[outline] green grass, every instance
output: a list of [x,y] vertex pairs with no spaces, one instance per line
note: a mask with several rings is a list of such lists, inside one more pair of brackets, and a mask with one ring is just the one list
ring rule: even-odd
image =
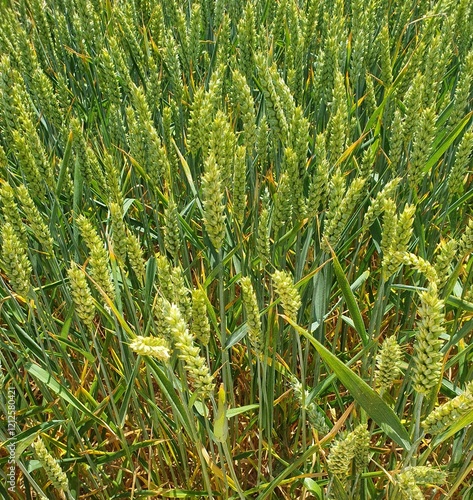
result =
[[[472,339],[473,286],[472,159],[473,8],[470,2],[268,0],[188,1],[10,0],[0,5],[0,355],[2,378],[0,405],[0,493],[7,498],[136,498],[467,499],[473,496]],[[464,393],[462,407],[438,434],[420,425],[435,409]],[[67,476],[69,490],[60,492],[51,481],[51,472],[30,445],[40,437]],[[394,335],[403,355],[384,370],[389,384],[382,388],[377,364],[385,339]],[[129,346],[138,337],[159,337],[170,357],[139,356]],[[168,311],[173,302],[193,336],[209,326],[210,338],[186,340]],[[249,276],[259,312],[249,307],[240,282]],[[15,492],[8,492],[10,444],[15,443]],[[206,292],[197,316],[192,316],[192,289]],[[82,270],[88,287],[74,288],[69,268]],[[15,434],[8,430],[9,396],[14,388]],[[286,271],[290,284],[279,286],[274,271]],[[369,442],[353,441],[361,428],[369,432]],[[205,373],[214,377],[210,392],[201,386]],[[396,177],[399,184],[382,191]]]

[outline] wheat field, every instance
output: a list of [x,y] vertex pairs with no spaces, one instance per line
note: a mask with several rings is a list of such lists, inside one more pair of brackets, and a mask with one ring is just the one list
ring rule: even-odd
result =
[[140,499],[144,498],[400,500],[473,499],[473,184],[473,3],[468,0],[1,0],[0,9],[0,495],[15,499]]

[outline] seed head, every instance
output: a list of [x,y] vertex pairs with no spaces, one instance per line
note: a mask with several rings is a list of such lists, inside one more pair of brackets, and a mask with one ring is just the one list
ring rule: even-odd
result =
[[137,355],[154,357],[160,361],[165,362],[170,358],[170,351],[168,342],[164,339],[159,337],[149,337],[137,336],[130,344],[130,349],[139,354]]
[[48,478],[57,490],[64,492],[69,491],[69,486],[67,476],[63,471],[59,464],[47,450],[41,438],[38,438],[32,445],[37,459],[38,459],[45,471]]

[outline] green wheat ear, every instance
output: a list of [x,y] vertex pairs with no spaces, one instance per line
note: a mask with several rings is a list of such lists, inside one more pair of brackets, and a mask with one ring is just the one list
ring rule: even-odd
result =
[[298,290],[295,288],[292,277],[285,271],[275,271],[272,276],[276,292],[280,298],[284,312],[288,317],[296,322],[297,314],[301,306],[301,299]]
[[215,385],[211,374],[204,358],[199,355],[199,349],[194,343],[194,337],[190,334],[185,321],[178,307],[172,303],[167,312],[166,321],[170,331],[175,347],[179,352],[178,356],[185,363],[185,368],[196,392],[201,400],[206,399],[214,392]]
[[21,243],[12,225],[8,222],[3,225],[1,233],[3,242],[2,249],[2,255],[6,273],[15,292],[19,295],[26,298],[29,293],[31,287],[30,278],[32,271],[32,267],[25,248]]
[[117,258],[118,262],[122,265],[124,264],[126,258],[127,248],[127,236],[126,231],[125,224],[123,220],[123,215],[121,207],[117,203],[113,202],[110,205],[110,214],[112,230],[112,240],[114,252]]
[[243,277],[241,280],[241,285],[243,293],[242,298],[246,313],[248,328],[248,337],[250,344],[258,355],[260,353],[264,343],[262,336],[261,322],[257,300],[251,281],[250,277]]
[[192,322],[191,333],[196,338],[204,345],[208,345],[210,338],[210,324],[207,315],[207,300],[205,291],[199,288],[192,291]]
[[406,470],[397,474],[395,482],[400,490],[403,500],[425,500],[425,497],[418,485],[417,486],[416,480],[414,474],[410,470]]
[[139,355],[144,356],[148,356],[153,357],[159,360],[165,362],[169,360],[170,356],[170,351],[168,342],[164,339],[159,337],[149,337],[137,336],[130,344],[130,349]]
[[349,476],[351,472],[351,464],[355,455],[355,451],[353,435],[349,435],[345,438],[336,440],[332,446],[331,446],[329,455],[327,459],[327,464],[331,473],[337,476],[343,485],[346,485]]
[[309,402],[310,394],[307,389],[304,390],[301,383],[294,377],[291,381],[292,389],[293,387],[294,394],[298,401],[300,406],[305,410],[307,419],[312,427],[321,434],[326,434],[329,432],[329,428],[326,423],[324,414],[313,400]]
[[109,258],[108,253],[104,246],[103,242],[89,220],[81,215],[76,219],[77,225],[86,244],[90,252],[90,259],[91,273],[98,286],[113,300],[115,293],[109,269]]
[[67,476],[58,463],[49,452],[41,438],[38,438],[32,445],[36,456],[44,469],[48,478],[56,489],[60,492],[64,493],[69,491],[69,486]]
[[394,335],[385,339],[376,358],[376,383],[380,391],[389,390],[394,380],[398,378],[401,372],[400,368],[402,357],[402,351]]
[[205,173],[202,179],[202,190],[204,213],[204,222],[206,230],[213,245],[217,251],[222,247],[225,235],[225,219],[223,199],[223,183],[222,173],[215,158],[212,153],[205,162]]
[[438,296],[438,290],[435,283],[430,283],[425,291],[420,294],[421,304],[419,311],[418,333],[415,341],[413,358],[414,362],[413,377],[413,382],[415,390],[421,393],[427,394],[432,387],[437,384],[440,376],[442,365],[442,354],[440,350],[443,343],[440,337],[445,331],[443,310],[444,306],[444,302]]
[[425,433],[437,434],[445,430],[463,416],[469,413],[473,410],[473,383],[469,383],[466,387],[464,392],[458,396],[434,409],[422,423]]
[[75,307],[75,312],[88,328],[92,328],[93,326],[95,315],[95,304],[87,282],[85,273],[82,269],[77,267],[73,262],[68,270],[69,284],[71,289],[71,293]]

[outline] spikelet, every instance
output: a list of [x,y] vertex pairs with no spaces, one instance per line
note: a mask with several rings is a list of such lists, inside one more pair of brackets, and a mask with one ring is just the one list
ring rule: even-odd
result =
[[[216,65],[216,69],[212,74],[209,84],[208,96],[208,100],[211,112],[217,112],[218,110],[222,111],[223,106],[224,94],[224,85],[226,68],[227,68],[226,61],[225,63],[221,63]],[[213,120],[214,116],[212,113],[211,120]]]
[[309,134],[309,120],[304,115],[304,109],[300,106],[295,107],[292,115],[292,119],[290,123],[288,142],[290,146],[294,151],[296,155],[299,168],[299,175],[302,179],[306,171],[306,165],[308,152]]
[[389,390],[393,382],[400,374],[400,365],[402,357],[402,351],[395,337],[396,336],[390,336],[384,340],[378,355],[376,357],[376,384],[380,391]]
[[335,74],[335,84],[332,103],[331,104],[331,116],[327,128],[329,137],[328,138],[328,146],[327,151],[331,162],[336,162],[342,154],[345,148],[346,138],[347,134],[346,125],[348,121],[348,114],[346,92],[342,73],[338,71]]
[[2,256],[5,267],[5,271],[12,287],[17,294],[23,297],[27,296],[31,286],[30,281],[30,277],[32,272],[32,268],[25,248],[21,243],[12,225],[7,221],[3,226],[1,231],[2,239]]
[[393,199],[389,198],[384,198],[382,205],[382,211],[384,212],[382,230],[381,250],[383,254],[383,256],[387,256],[394,245],[396,235],[397,223],[396,209],[396,205]]
[[366,88],[365,93],[366,111],[369,116],[376,110],[377,106],[376,94],[373,82],[371,75],[368,72],[365,76]]
[[234,152],[236,141],[236,137],[229,122],[228,117],[225,113],[219,110],[216,115],[211,127],[209,139],[210,154],[213,154],[221,172],[223,185],[227,185],[231,180],[233,172],[233,166]]
[[69,283],[74,304],[74,309],[78,316],[88,328],[92,328],[95,315],[95,304],[87,282],[85,273],[82,269],[77,267],[72,261],[71,266],[68,271]]
[[17,121],[18,109],[17,104],[21,105],[21,98],[18,99],[15,92],[18,87],[19,90],[21,83],[21,76],[16,70],[12,69],[10,57],[3,53],[0,59],[0,101],[2,105],[0,114],[5,136],[10,139],[12,133],[17,127]]
[[346,485],[348,477],[351,473],[351,467],[352,461],[355,456],[355,441],[353,433],[349,433],[345,438],[336,440],[330,449],[330,453],[327,459],[327,464],[331,473],[337,476],[343,485]]
[[454,25],[453,31],[450,35],[458,48],[459,54],[463,55],[471,47],[472,29],[470,21],[471,15],[471,3],[467,0],[461,0],[456,3],[456,11],[454,14],[453,26]]
[[180,243],[180,227],[177,207],[173,199],[171,197],[164,212],[164,218],[165,222],[164,229],[164,242],[166,248],[172,256],[176,259],[178,258]]
[[267,121],[264,115],[260,121],[257,131],[256,148],[256,152],[258,160],[258,165],[263,169],[266,167],[268,159],[268,151],[270,142],[269,137],[269,129]]
[[329,31],[324,38],[324,42],[318,53],[317,60],[315,78],[317,84],[314,90],[314,99],[317,104],[322,100],[329,100],[332,94],[334,83],[335,70],[338,63],[339,50],[339,46],[336,33],[335,32],[335,23],[328,23],[328,13],[326,12],[324,16],[323,26],[329,26]]
[[46,192],[45,185],[42,179],[40,171],[36,163],[36,161],[28,146],[27,142],[17,129],[12,132],[13,147],[20,166],[21,171],[24,176],[26,183],[30,188],[33,195],[43,201]]
[[[190,49],[188,44],[187,27],[187,22],[186,15],[182,9],[178,8],[175,12],[175,22],[174,26],[179,38],[179,44],[177,45],[178,55],[179,55],[178,60],[182,62],[182,66],[188,66],[189,62],[189,57]],[[185,67],[185,71],[187,72],[189,68]]]
[[1,177],[4,177],[4,173],[8,167],[8,159],[4,149],[0,144],[0,173]]
[[84,137],[81,123],[77,118],[73,117],[70,122],[70,128],[72,135],[72,150],[75,160],[79,166],[81,174],[86,184],[90,186],[94,179],[94,175],[93,166],[90,162],[92,155]]
[[473,251],[473,217],[468,222],[468,223],[464,231],[459,243],[459,254],[461,258],[463,258],[468,255]]
[[233,108],[237,111],[241,119],[243,127],[243,133],[244,143],[248,149],[249,153],[251,154],[256,144],[257,138],[256,119],[254,107],[254,101],[249,87],[243,75],[237,70],[232,74],[232,86],[231,90],[232,104]]
[[222,22],[219,29],[217,39],[217,54],[216,63],[219,65],[225,65],[232,59],[234,48],[232,41],[231,24],[230,16],[226,12],[223,17]]
[[89,220],[80,214],[76,221],[82,236],[90,252],[90,259],[91,273],[98,286],[113,300],[115,293],[109,270],[109,259],[108,254],[101,239]]
[[379,34],[380,42],[380,48],[381,70],[381,78],[386,89],[392,85],[393,80],[392,67],[390,53],[390,48],[389,29],[387,24],[384,24]]
[[108,41],[110,54],[113,60],[115,67],[117,73],[119,77],[120,84],[124,93],[128,95],[130,94],[133,83],[131,79],[129,70],[128,65],[125,61],[124,55],[124,51],[114,36],[111,36]]
[[194,93],[192,107],[190,113],[190,117],[188,129],[188,146],[191,153],[195,155],[200,148],[208,147],[208,136],[210,132],[210,128],[212,121],[212,108],[209,97],[204,91],[203,87],[199,87]]
[[256,296],[250,278],[244,276],[241,280],[241,285],[243,293],[242,298],[246,313],[248,329],[248,338],[251,345],[257,354],[260,353],[263,346],[263,342],[261,324],[259,309]]
[[431,152],[431,147],[435,133],[435,124],[436,116],[434,108],[427,108],[421,112],[417,125],[414,132],[411,160],[408,171],[408,176],[410,181],[413,186],[418,186],[422,180],[424,175],[423,168]]
[[183,86],[181,76],[181,67],[178,54],[178,48],[174,37],[169,31],[165,38],[165,43],[163,59],[170,81],[172,90],[174,95],[173,97],[176,103],[180,104],[183,93]]
[[293,197],[292,188],[289,175],[285,172],[283,172],[280,177],[277,191],[275,194],[272,213],[272,230],[274,231],[274,235],[277,235],[280,229],[283,228],[288,229],[284,226],[292,222],[293,207],[292,202]]
[[424,259],[415,255],[415,254],[407,252],[402,253],[398,251],[393,258],[399,262],[412,267],[418,271],[424,274],[426,278],[436,286],[438,282],[438,276],[436,271],[434,267],[431,263]]
[[354,459],[356,468],[358,473],[360,473],[368,466],[369,460],[370,434],[365,424],[359,424],[351,433],[353,438],[354,444]]
[[160,289],[163,296],[165,298],[169,301],[172,301],[173,297],[173,284],[171,280],[171,266],[168,260],[164,255],[158,253],[155,255],[157,267],[157,276],[159,284]]
[[106,185],[107,193],[110,202],[114,202],[120,206],[123,206],[123,202],[124,202],[120,186],[120,172],[115,164],[114,159],[111,154],[105,151],[103,161],[105,172]]
[[275,134],[283,143],[286,139],[288,131],[287,121],[283,111],[281,100],[275,89],[271,75],[264,56],[261,54],[255,54],[255,61],[261,86],[265,101],[265,108],[268,120],[269,123]]
[[444,28],[444,33],[435,36],[430,44],[427,55],[425,59],[425,67],[424,71],[426,88],[424,93],[423,106],[425,108],[431,107],[435,102],[440,84],[445,71],[445,70],[451,50],[449,46],[451,38],[451,34],[448,34],[448,30]]
[[123,220],[123,216],[121,207],[117,203],[113,202],[110,205],[110,210],[112,233],[112,237],[113,249],[119,263],[122,265],[124,264],[126,258],[127,244],[127,237],[125,224]]
[[41,214],[32,200],[27,188],[22,183],[16,190],[18,198],[20,202],[27,221],[33,231],[33,233],[43,248],[46,253],[48,258],[52,257],[54,255],[53,242],[49,228],[43,220]]
[[379,191],[375,198],[371,200],[371,204],[365,214],[363,221],[363,226],[364,230],[368,230],[373,223],[379,216],[383,212],[384,208],[385,200],[389,199],[393,197],[398,186],[401,180],[402,179],[398,177],[388,182],[381,191]]
[[215,157],[211,154],[205,162],[205,173],[202,180],[202,189],[204,213],[204,225],[211,241],[215,249],[219,251],[222,247],[225,236],[225,219],[223,199],[222,175],[221,170],[217,164]]
[[[405,95],[404,102],[406,109],[406,114],[403,127],[404,136],[404,140],[407,144],[412,138],[417,125],[419,122],[418,117],[420,113],[422,103],[422,99],[424,91],[423,75],[421,73],[417,73]],[[429,136],[429,141],[432,139]]]
[[285,271],[275,271],[272,276],[277,295],[280,297],[284,312],[291,320],[296,321],[298,312],[301,306],[301,298],[298,291],[294,285],[292,277]]
[[414,362],[413,375],[414,389],[421,393],[427,394],[431,388],[437,384],[439,379],[442,365],[442,354],[440,350],[442,345],[442,340],[440,340],[440,335],[445,332],[443,311],[444,303],[438,296],[437,286],[433,283],[430,283],[426,290],[420,294],[421,304],[418,313],[420,318],[417,325],[418,331],[414,348],[413,358]]
[[396,235],[395,242],[392,248],[396,251],[401,251],[407,247],[409,243],[412,233],[412,228],[414,220],[416,208],[415,205],[409,204],[404,207],[403,212],[399,215],[398,220],[396,231]]
[[192,8],[190,18],[190,26],[188,32],[187,45],[189,48],[189,61],[192,68],[195,71],[198,67],[199,60],[202,49],[201,39],[202,25],[202,9],[200,4],[197,3],[192,5]]
[[[384,209],[383,234],[381,246],[383,253],[382,271],[385,279],[387,279],[395,273],[399,268],[402,262],[409,263],[409,258],[406,262],[407,249],[412,233],[412,229],[415,212],[415,205],[407,205],[398,218],[395,213],[395,204],[389,197],[384,204]],[[416,261],[422,268],[422,271],[426,270],[425,266],[422,267],[424,261]],[[431,276],[432,265],[427,268],[428,276]]]
[[150,59],[149,62],[149,73],[146,82],[146,99],[150,110],[153,114],[159,107],[162,97],[162,89],[161,74],[160,70],[158,66],[154,60]]
[[433,410],[422,423],[425,432],[431,434],[437,434],[442,432],[455,423],[460,418],[473,411],[473,383],[470,382],[466,387],[463,393],[438,407]]
[[181,313],[176,305],[172,303],[168,312],[167,321],[175,346],[179,351],[179,358],[184,361],[185,368],[196,392],[201,400],[208,398],[213,392],[215,387],[213,381],[212,375],[211,375],[204,359],[199,355],[199,348],[194,345],[194,338],[189,332]]
[[207,303],[205,291],[199,288],[192,291],[192,317],[191,334],[196,338],[204,345],[208,345],[210,338],[210,325],[207,314]]
[[345,196],[334,212],[330,211],[330,215],[327,219],[323,234],[323,241],[321,246],[324,250],[329,251],[329,244],[333,249],[337,245],[346,226],[350,217],[351,217],[356,206],[361,197],[364,193],[363,189],[366,181],[365,179],[358,177],[349,186]]
[[[288,125],[294,115],[295,107],[294,99],[289,88],[284,81],[284,80],[280,75],[277,68],[277,66],[274,62],[269,69],[269,73],[277,96],[282,106],[282,111]],[[303,131],[301,130],[301,134],[303,135]],[[290,142],[291,146],[294,143]]]
[[331,219],[335,218],[336,215],[343,200],[346,186],[345,179],[342,173],[337,169],[330,179],[329,186],[329,193],[328,208],[325,216],[326,224],[329,224]]
[[156,358],[160,361],[165,362],[170,358],[170,351],[168,342],[164,338],[156,337],[149,337],[137,336],[130,344],[130,349],[136,353],[141,356],[148,356]]
[[450,276],[450,271],[451,265],[455,258],[458,245],[458,241],[451,239],[447,241],[441,241],[438,246],[436,250],[436,255],[434,263],[434,267],[437,274],[438,280],[438,284],[440,288],[444,286]]
[[167,319],[169,312],[171,304],[167,299],[160,296],[156,296],[153,305],[153,315],[154,319],[155,329],[159,337],[172,342],[171,334]]
[[293,215],[296,221],[299,221],[304,215],[305,200],[303,194],[303,187],[302,178],[300,173],[299,163],[296,152],[290,147],[284,149],[284,170],[287,175],[288,182],[291,187],[289,191],[290,198],[289,199],[289,203],[293,208]]
[[144,279],[145,273],[145,262],[143,256],[143,250],[142,250],[139,238],[134,234],[130,232],[126,238],[126,247],[129,261],[132,269],[139,281],[142,283]]
[[[34,161],[43,182],[49,187],[53,187],[53,174],[50,162],[47,159],[47,154],[36,130],[36,128],[29,113],[22,107],[19,112],[18,121],[18,131],[24,144]],[[24,152],[22,150],[17,139],[17,155],[20,157],[24,156]]]
[[187,318],[191,318],[191,305],[189,295],[189,291],[185,284],[183,275],[181,267],[176,266],[172,268],[170,275],[170,279],[172,286],[172,296],[170,301],[178,306],[183,316]]
[[251,78],[254,66],[254,55],[256,48],[256,31],[254,7],[252,2],[246,2],[243,15],[238,25],[238,44],[239,54],[238,61],[243,75],[247,78]]
[[0,200],[3,206],[3,215],[5,223],[9,223],[12,227],[21,245],[26,249],[28,245],[26,231],[26,229],[20,216],[20,213],[18,205],[15,199],[15,191],[9,183],[5,182],[0,187]]
[[121,93],[118,78],[113,60],[108,50],[104,46],[98,56],[97,72],[98,72],[100,88],[102,94],[108,101],[110,105],[119,108],[121,103]]
[[50,454],[41,438],[38,438],[32,445],[37,459],[41,464],[45,471],[48,478],[57,490],[63,493],[69,491],[69,486],[67,476],[55,458]]
[[142,73],[143,73],[141,68],[145,59],[145,55],[142,50],[136,37],[132,22],[133,15],[131,11],[133,7],[131,3],[127,3],[122,6],[114,6],[113,14],[116,16],[116,21],[120,27],[120,32],[122,35],[122,40],[124,44],[129,50],[130,54]]
[[31,81],[32,93],[38,109],[41,113],[48,121],[52,125],[58,130],[59,130],[62,124],[62,117],[60,112],[60,108],[58,100],[53,88],[51,81],[40,67],[36,67],[31,74],[32,76]]
[[414,477],[416,484],[429,485],[433,485],[440,486],[445,484],[447,477],[447,473],[437,468],[429,466],[410,466],[403,469],[403,472],[409,472]]
[[359,167],[359,176],[368,180],[371,178],[374,169],[373,167],[376,160],[376,151],[371,148],[369,148],[364,151],[362,155],[361,160]]
[[305,410],[307,419],[314,430],[324,435],[328,433],[329,429],[325,420],[325,416],[314,401],[309,401],[310,397],[310,394],[308,390],[303,390],[301,383],[294,377],[291,381],[292,389],[293,387],[294,394],[300,405]]
[[473,79],[473,50],[470,50],[466,57],[464,62],[461,67],[459,79],[455,91],[453,102],[453,107],[449,119],[448,124],[452,129],[461,120],[464,115],[468,102],[468,98],[470,93],[471,83]]
[[425,497],[417,484],[414,476],[411,471],[407,470],[396,475],[396,483],[401,493],[403,500],[425,500]]
[[457,149],[455,156],[455,160],[447,179],[448,192],[450,197],[451,198],[462,195],[464,190],[464,181],[470,157],[473,151],[473,132],[471,130],[465,133]]

